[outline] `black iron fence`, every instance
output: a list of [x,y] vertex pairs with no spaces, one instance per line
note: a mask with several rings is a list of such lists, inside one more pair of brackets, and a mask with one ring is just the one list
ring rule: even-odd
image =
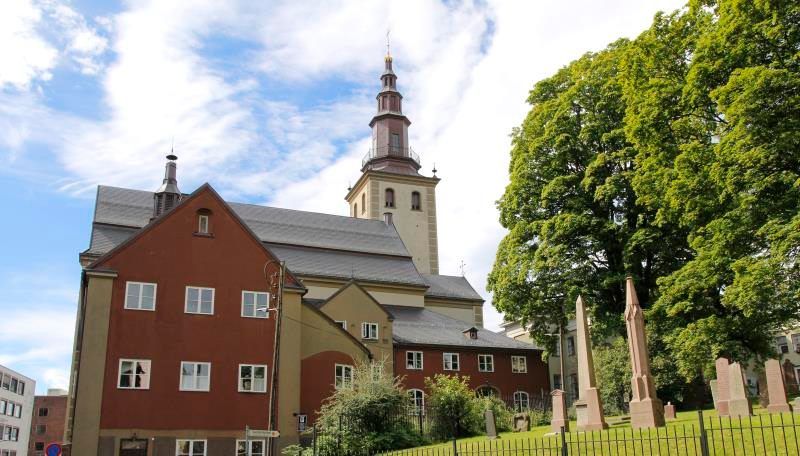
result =
[[[569,455],[648,456],[662,455],[667,456],[766,455],[800,455],[800,421],[791,413],[757,415],[753,417],[736,418],[705,417],[700,411],[693,420],[668,423],[667,427],[639,430],[617,427],[602,431],[582,432],[575,431],[529,438],[524,434],[507,434],[497,439],[478,438],[473,441],[453,440],[398,450],[379,447],[389,442],[367,432],[354,435],[373,440],[375,447],[349,445],[344,431],[339,437],[312,429],[308,435],[303,456],[351,455],[356,456],[473,456],[496,455],[519,456],[565,456]],[[408,424],[407,429],[424,441],[423,435],[435,426],[436,421],[428,412],[395,422]],[[347,430],[347,423],[343,420],[341,430]],[[397,430],[386,421],[387,429]]]

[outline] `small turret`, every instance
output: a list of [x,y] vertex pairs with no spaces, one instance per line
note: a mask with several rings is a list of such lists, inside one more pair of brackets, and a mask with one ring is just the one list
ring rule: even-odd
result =
[[165,175],[162,184],[154,194],[154,204],[153,219],[156,218],[172,209],[180,202],[182,195],[177,185],[177,166],[176,164],[177,156],[171,154],[166,156],[167,162],[165,166]]

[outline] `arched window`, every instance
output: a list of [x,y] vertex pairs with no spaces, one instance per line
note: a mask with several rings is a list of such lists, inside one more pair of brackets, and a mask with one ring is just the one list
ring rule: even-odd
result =
[[353,212],[353,216],[357,218],[358,216],[358,203],[354,204]]
[[417,389],[408,389],[408,394],[410,402],[412,414],[418,415],[419,414],[424,413],[424,391]]
[[385,207],[390,208],[394,208],[395,206],[394,190],[388,187],[385,191]]
[[529,393],[522,391],[517,391],[513,393],[513,403],[515,411],[522,411],[530,409],[529,397]]
[[366,208],[365,197],[365,193],[362,193],[361,197],[362,211],[363,212],[365,212]]
[[211,211],[203,208],[198,210],[196,220],[197,222],[196,227],[197,227],[196,234],[211,234],[211,228],[210,224],[211,220]]
[[497,389],[487,385],[485,385],[480,387],[475,390],[476,396],[481,397],[499,397],[499,393]]
[[421,197],[419,192],[415,191],[413,191],[411,197],[411,209],[414,210],[421,210]]

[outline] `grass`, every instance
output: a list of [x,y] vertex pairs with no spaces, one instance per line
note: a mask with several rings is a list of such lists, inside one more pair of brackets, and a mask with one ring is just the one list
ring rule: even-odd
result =
[[[663,428],[643,430],[632,430],[629,422],[621,417],[608,417],[609,430],[598,432],[578,432],[575,421],[570,422],[571,431],[565,435],[570,455],[655,455],[676,456],[701,454],[700,441],[700,427],[697,411],[681,412]],[[769,415],[761,407],[754,407],[755,417],[740,419],[719,418],[714,410],[704,411],[704,425],[710,455],[759,455],[800,454],[800,418],[795,418],[791,413]],[[560,455],[561,436],[550,434],[550,426],[538,426],[525,433],[502,432],[497,439],[489,439],[483,435],[457,440],[458,454],[464,456],[497,454],[510,456],[537,455]],[[452,455],[453,442],[446,442],[402,451],[389,454],[415,456]]]

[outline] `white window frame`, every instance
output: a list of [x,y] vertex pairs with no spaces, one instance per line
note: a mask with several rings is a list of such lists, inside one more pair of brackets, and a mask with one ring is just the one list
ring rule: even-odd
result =
[[[152,364],[151,360],[139,359],[133,359],[121,358],[118,365],[117,386],[118,389],[131,390],[148,390],[150,385],[151,369]],[[134,364],[134,371],[131,380],[131,386],[125,387],[121,386],[122,370],[122,366],[123,362],[130,362]],[[140,387],[136,387],[135,384],[136,368],[141,364],[146,366],[144,379],[146,380],[142,382],[147,386]]]
[[[270,293],[268,292],[260,291],[242,290],[241,307],[241,317],[245,318],[268,319],[269,317],[269,311]],[[253,294],[253,303],[254,315],[245,315],[245,294]],[[266,310],[264,316],[259,316],[258,314],[257,297],[260,295],[266,295]],[[213,308],[213,293],[212,295],[212,310]]]
[[[334,387],[337,389],[348,388],[352,388],[353,374],[354,373],[352,365],[339,364],[335,364],[334,381]],[[346,376],[344,371],[349,370],[349,383],[345,383]],[[342,373],[341,380],[338,374],[339,368],[342,368]]]
[[[494,361],[493,354],[478,354],[478,368],[479,372],[494,372]],[[486,369],[486,365],[490,365],[490,369]],[[481,367],[483,364],[483,368]],[[488,364],[487,362],[488,359]]]
[[[443,354],[443,371],[460,371],[460,353],[455,353],[447,352]],[[449,362],[450,360],[450,366],[448,369],[448,357],[450,357]],[[455,361],[455,368],[453,368],[453,358]]]
[[[527,357],[523,355],[512,355],[511,359],[511,363],[512,373],[525,374],[527,373]],[[515,367],[515,360],[518,363]]]
[[[132,310],[151,311],[156,311],[157,291],[157,284],[155,283],[140,282],[134,281],[126,281],[125,292],[124,309]],[[153,308],[151,309],[142,308],[142,295],[143,297],[142,288],[145,285],[149,286],[152,285],[153,287]],[[129,301],[129,294],[128,289],[130,285],[139,285],[140,287],[137,305],[135,308]]]
[[[200,392],[206,392],[210,391],[211,383],[211,368],[212,366],[210,362],[188,361],[181,361],[180,365],[179,374],[179,391]],[[199,375],[197,375],[197,366],[204,364],[208,366],[208,388],[206,389],[197,388],[198,381]],[[194,388],[185,388],[183,385],[183,369],[185,364],[190,364],[194,365],[193,373],[194,383]]]
[[334,322],[340,326],[346,331],[347,331],[347,321],[345,320],[334,320]]
[[[362,322],[362,339],[367,340],[379,340],[379,327],[378,323],[372,322]],[[374,336],[372,333],[371,329],[374,329]]]
[[[530,408],[530,395],[525,391],[515,391],[513,394],[513,404],[515,410],[526,410]],[[521,400],[524,395],[525,401],[525,408],[521,407]]]
[[[262,439],[258,439],[252,440],[254,439],[247,440],[241,439],[237,439],[236,444],[235,455],[238,456],[240,455],[239,450],[239,445],[244,443],[246,447],[249,441],[249,449],[245,447],[245,451],[244,455],[249,456],[265,456],[267,451],[266,446],[266,441]],[[262,446],[263,452],[259,454],[252,453],[252,447],[254,442],[261,442]]]
[[209,234],[209,223],[210,219],[208,215],[204,214],[200,214],[198,217],[198,234]]
[[[406,351],[406,361],[405,365],[407,370],[423,370],[424,364],[424,357],[422,351]],[[414,357],[412,365],[410,367],[409,360],[409,355],[413,355]],[[419,367],[416,366],[417,356],[418,354]]]
[[[184,312],[188,314],[199,315],[214,315],[215,299],[215,288],[195,286],[185,286],[185,301]],[[188,302],[189,297],[188,294],[190,289],[199,289],[198,298],[199,298],[198,305],[198,312],[193,312],[189,311],[188,307],[189,301]],[[211,291],[211,309],[210,313],[206,313],[201,311],[202,305],[202,291],[209,290]]]
[[[238,392],[247,393],[266,393],[267,388],[268,372],[267,365],[253,364],[239,364],[238,369]],[[250,367],[253,377],[251,380],[251,385],[254,385],[255,374],[254,372],[256,368],[264,368],[264,381],[263,390],[257,390],[252,388],[248,390],[243,388],[242,367]]]
[[[410,399],[412,403],[411,405],[417,410],[420,411],[424,410],[425,404],[425,394],[423,390],[416,388],[411,389],[407,390]],[[416,396],[412,396],[412,394],[420,393],[421,401],[421,405],[418,405],[416,401]]]
[[206,439],[176,439],[176,443],[175,456],[181,456],[180,449],[180,442],[190,442],[189,451],[188,455],[194,456],[194,442],[203,442],[203,456],[207,456],[208,445]]

